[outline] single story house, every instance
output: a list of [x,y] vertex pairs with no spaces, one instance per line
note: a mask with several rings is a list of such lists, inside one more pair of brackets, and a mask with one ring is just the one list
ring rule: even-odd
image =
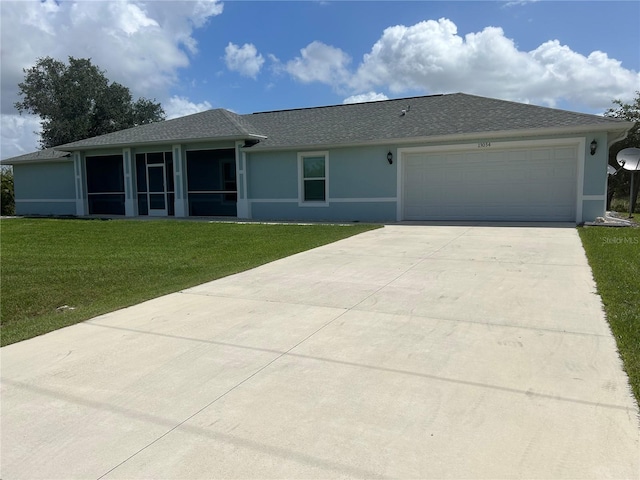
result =
[[608,153],[610,145],[623,139],[633,124],[615,119],[458,93],[372,102],[266,112],[241,115],[220,108],[161,122],[139,126],[2,161],[13,166],[17,215],[101,215],[185,217],[194,216],[227,216],[241,219],[384,222],[410,220],[475,221],[591,221],[605,213]]

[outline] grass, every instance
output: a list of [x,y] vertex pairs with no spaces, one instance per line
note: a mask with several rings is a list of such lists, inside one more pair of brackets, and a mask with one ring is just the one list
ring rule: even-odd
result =
[[[0,342],[3,346],[49,332],[121,308],[248,269],[299,252],[348,237],[376,227],[369,225],[275,225],[169,221],[21,219],[0,220],[1,321]],[[74,308],[58,310],[65,305]]]
[[640,405],[640,228],[587,227],[578,229],[597,285],[598,291],[601,296],[612,332],[617,342],[618,348],[634,394]]

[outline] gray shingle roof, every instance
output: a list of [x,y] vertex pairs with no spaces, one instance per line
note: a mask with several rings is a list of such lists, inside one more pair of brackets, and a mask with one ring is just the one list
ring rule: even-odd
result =
[[90,148],[163,143],[218,139],[245,139],[257,136],[263,136],[248,123],[246,119],[239,115],[224,109],[214,109],[166,121],[142,125],[135,127],[99,136],[66,144],[56,148],[75,150]]
[[[275,149],[350,145],[465,135],[484,135],[495,132],[510,132],[515,135],[525,131],[545,131],[549,135],[557,132],[599,130],[621,132],[630,128],[633,124],[616,119],[464,94],[463,93],[414,97],[382,101],[256,113],[239,115],[224,109],[211,110],[179,118],[132,128],[55,147],[65,151],[83,150],[95,148],[134,146],[148,144],[187,143],[198,141],[261,139],[252,149]],[[65,155],[47,157],[61,152],[38,152],[2,161],[6,163],[50,158],[58,158]]]
[[303,146],[352,144],[382,141],[386,139],[405,139],[494,132],[576,127],[611,126],[613,130],[625,128],[625,122],[601,116],[578,113],[458,93],[354,104],[258,113],[246,116],[258,129],[267,133],[268,137],[253,148],[273,148]]
[[2,160],[1,164],[7,164],[22,163],[44,161],[42,160],[48,161],[65,158],[70,156],[69,152],[55,150],[51,148],[40,150],[26,154],[14,157],[8,159]]

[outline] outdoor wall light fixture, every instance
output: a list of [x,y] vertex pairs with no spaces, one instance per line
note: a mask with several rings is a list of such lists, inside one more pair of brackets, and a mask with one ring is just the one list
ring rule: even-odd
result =
[[596,152],[597,146],[597,142],[594,138],[590,144],[590,154],[593,156]]
[[393,162],[393,155],[391,151],[389,151],[387,155],[387,160],[389,164],[392,164]]

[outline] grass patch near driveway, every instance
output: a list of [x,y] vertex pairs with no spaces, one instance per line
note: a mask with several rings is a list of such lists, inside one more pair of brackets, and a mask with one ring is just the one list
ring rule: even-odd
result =
[[371,225],[281,225],[245,224],[163,220],[151,221],[113,220],[5,219],[0,222],[1,321],[0,333],[2,346],[35,336],[134,304],[258,266],[283,257],[329,243],[375,228]]
[[596,281],[598,292],[602,298],[606,313],[636,399],[640,405],[640,228],[585,227],[578,230]]

